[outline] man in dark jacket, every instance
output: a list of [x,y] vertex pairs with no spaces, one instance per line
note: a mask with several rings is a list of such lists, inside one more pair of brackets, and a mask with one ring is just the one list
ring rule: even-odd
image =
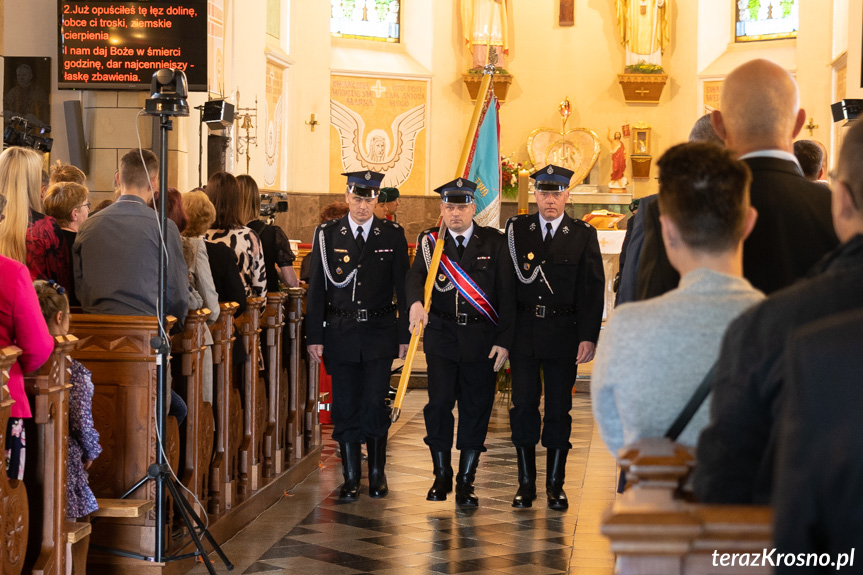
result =
[[[472,221],[477,208],[474,202],[475,183],[461,177],[435,190],[441,194],[441,215],[446,228],[445,238],[438,238],[439,227],[421,232],[417,245],[417,253],[407,279],[408,302],[412,302],[410,311],[411,331],[420,323],[427,326],[424,338],[424,350],[427,358],[429,403],[423,408],[427,433],[425,440],[431,451],[435,480],[426,498],[432,501],[443,501],[454,486],[451,460],[454,426],[453,408],[458,401],[459,422],[456,446],[460,451],[459,470],[456,483],[456,504],[462,507],[475,507],[479,504],[473,486],[480,453],[486,450],[484,444],[494,400],[496,373],[506,360],[512,343],[515,308],[513,277],[504,237],[496,228],[478,226]],[[436,241],[444,241],[443,255],[431,295],[431,318],[423,311],[424,287]]]
[[571,219],[564,210],[569,198],[568,187],[573,171],[550,164],[534,174],[538,214],[511,217],[506,227],[510,258],[516,272],[517,319],[511,362],[513,406],[510,411],[512,438],[517,454],[519,487],[512,503],[513,507],[531,507],[536,495],[536,445],[540,440],[541,423],[539,406],[544,384],[545,398],[542,445],[547,448],[547,469],[546,490],[548,507],[562,511],[569,506],[563,488],[571,427],[572,390],[577,373],[577,365],[593,359],[603,314],[605,279],[601,253],[595,229],[584,221]]
[[392,361],[396,356],[404,357],[409,339],[404,280],[409,263],[404,231],[398,224],[372,216],[383,174],[371,172],[344,173],[348,178],[346,199],[350,212],[340,219],[323,223],[316,229],[311,253],[310,278],[306,312],[306,328],[309,356],[315,362],[324,361],[333,383],[332,417],[334,428],[333,437],[340,445],[345,482],[340,489],[339,501],[354,502],[359,494],[361,451],[361,442],[365,438],[369,454],[369,492],[372,497],[383,497],[389,492],[385,475],[386,449],[390,417],[385,402],[389,386]]
[[770,502],[773,484],[773,473],[778,434],[776,419],[780,412],[786,375],[782,359],[789,334],[799,326],[832,315],[863,307],[863,161],[863,123],[856,123],[845,136],[834,181],[832,200],[833,225],[842,244],[819,263],[808,278],[774,294],[733,322],[725,335],[714,379],[710,422],[701,434],[698,445],[695,478],[695,491],[699,501],[715,503],[765,504]]

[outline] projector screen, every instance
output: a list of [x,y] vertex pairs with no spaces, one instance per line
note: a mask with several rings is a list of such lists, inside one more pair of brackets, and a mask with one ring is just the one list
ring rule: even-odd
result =
[[176,68],[185,72],[190,91],[207,91],[207,0],[187,0],[181,3],[158,0],[106,2],[81,0],[58,0],[58,20],[60,31],[58,48],[58,88],[65,89],[148,90],[153,73],[162,68]]

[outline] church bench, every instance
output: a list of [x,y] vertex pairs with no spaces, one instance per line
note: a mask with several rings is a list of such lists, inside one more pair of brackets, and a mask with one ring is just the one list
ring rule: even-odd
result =
[[[25,387],[31,405],[36,437],[28,437],[27,458],[30,464],[25,479],[30,509],[30,538],[27,563],[33,574],[66,573],[65,545],[67,538],[66,508],[68,444],[69,391],[70,387],[67,356],[79,343],[73,335],[55,337],[54,350],[49,358],[38,371],[25,377]],[[31,464],[34,472],[30,474]]]
[[213,343],[214,398],[216,411],[215,432],[215,443],[209,478],[209,496],[208,511],[213,514],[222,514],[233,506],[236,501],[237,477],[237,457],[242,428],[237,422],[243,421],[239,393],[233,383],[234,316],[239,306],[235,302],[220,303],[220,316],[210,327]]
[[[611,549],[617,556],[619,573],[625,575],[662,574],[699,575],[728,569],[727,564],[719,563],[727,553],[726,561],[733,554],[762,554],[766,549],[769,554],[772,547],[772,513],[768,506],[709,505],[689,502],[685,484],[694,465],[694,457],[691,449],[662,438],[640,440],[619,450],[618,461],[627,474],[627,488],[604,514],[601,531],[610,541]],[[746,567],[731,569],[736,573],[772,573],[771,567],[761,565],[763,559],[754,567],[750,555]]]
[[[285,461],[288,465],[304,456],[308,450],[306,439],[306,427],[311,424],[317,424],[317,405],[313,408],[314,416],[313,421],[308,421],[307,414],[309,399],[317,397],[319,369],[308,369],[302,331],[306,290],[302,288],[292,288],[288,290],[289,295],[286,309],[287,323],[286,337],[290,339],[290,351],[288,371],[289,384],[288,428],[288,448]],[[310,389],[315,393],[309,394]],[[315,445],[321,444],[318,440]]]
[[66,526],[67,536],[65,549],[67,570],[66,573],[73,575],[85,575],[86,571],[87,554],[89,546],[89,541],[92,530],[92,524],[84,522],[67,522]]
[[[17,480],[9,481],[6,474],[4,461],[4,468],[0,470],[0,515],[3,519],[3,543],[0,547],[0,573],[14,575],[21,573],[24,564],[30,525],[27,493],[23,482]],[[7,387],[10,369],[22,352],[20,348],[9,346],[0,349],[0,446],[5,447],[7,424],[13,402]]]
[[[172,357],[171,361],[173,377],[172,387],[185,399],[188,411],[184,427],[185,432],[183,471],[176,470],[183,484],[194,496],[184,493],[198,514],[206,510],[209,493],[209,478],[213,447],[214,427],[214,418],[212,404],[203,400],[203,363],[205,355],[205,334],[208,327],[206,322],[211,313],[207,309],[189,310],[182,331],[172,337]],[[197,506],[195,498],[200,502],[201,507]]]
[[[239,447],[237,497],[240,502],[262,486],[262,461],[263,437],[267,415],[267,402],[263,382],[260,377],[259,369],[260,361],[260,323],[262,311],[266,301],[265,297],[249,297],[245,312],[234,319],[240,339],[236,344],[244,347],[246,354],[246,360],[239,375],[243,379],[242,391],[244,399],[243,412],[243,436]],[[235,378],[239,371],[235,368]]]
[[100,508],[89,515],[92,517],[137,518],[146,516],[144,515],[155,507],[155,503],[153,500],[129,499],[112,499],[100,498],[96,500]]
[[285,323],[285,305],[288,298],[287,294],[280,292],[267,293],[266,306],[261,318],[262,333],[261,338],[261,346],[264,358],[268,403],[267,421],[263,437],[262,470],[263,478],[271,478],[283,471],[285,462],[287,414],[289,389],[287,376],[283,362],[283,342]]

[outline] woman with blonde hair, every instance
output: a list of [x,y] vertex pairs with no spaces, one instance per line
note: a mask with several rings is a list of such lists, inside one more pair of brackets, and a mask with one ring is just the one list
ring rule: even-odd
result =
[[0,254],[26,265],[33,279],[53,280],[66,288],[71,285],[69,256],[62,230],[54,218],[42,214],[41,191],[42,157],[34,150],[18,147],[11,147],[0,154],[0,192],[7,200],[6,217],[0,224]]

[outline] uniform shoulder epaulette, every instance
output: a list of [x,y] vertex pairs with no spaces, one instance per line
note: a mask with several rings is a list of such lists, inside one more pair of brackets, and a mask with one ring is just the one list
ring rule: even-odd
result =
[[512,221],[514,222],[523,219],[529,218],[531,214],[518,214],[511,217],[510,217],[508,221]]
[[585,227],[589,229],[591,229],[594,227],[590,224],[580,219],[575,219],[576,222],[581,224]]
[[487,227],[488,230],[492,231],[499,236],[503,236],[504,234],[504,232],[497,228],[491,227]]
[[397,223],[392,221],[384,218],[382,218],[381,221],[384,225],[387,225],[394,228],[395,229],[399,229],[402,227]]
[[335,218],[322,223],[318,226],[322,229],[323,229],[329,226],[333,225],[341,219],[339,218]]

